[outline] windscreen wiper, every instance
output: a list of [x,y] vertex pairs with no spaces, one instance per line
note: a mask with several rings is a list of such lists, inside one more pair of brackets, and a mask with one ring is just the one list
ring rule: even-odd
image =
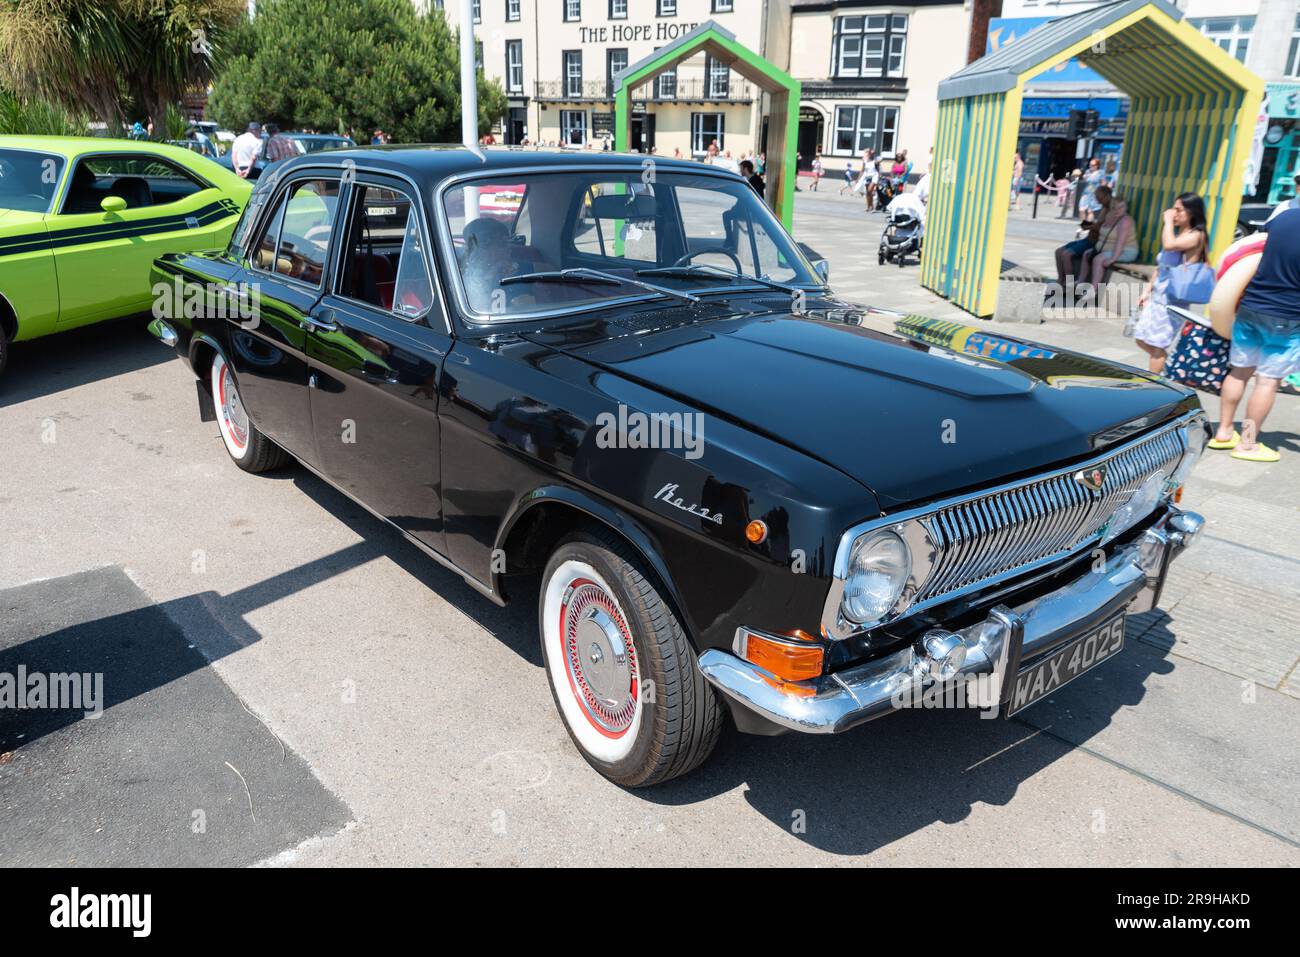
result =
[[543,271],[510,276],[500,279],[501,285],[532,281],[543,282],[553,282],[592,283],[610,285],[629,285],[643,289],[656,294],[693,303],[699,303],[701,298],[692,294],[594,269],[580,267],[551,271]]
[[701,264],[697,265],[660,267],[637,270],[637,276],[645,275],[688,278],[724,278],[733,280],[738,279],[794,294],[805,291],[802,287],[769,279],[765,277],[747,275],[711,265]]

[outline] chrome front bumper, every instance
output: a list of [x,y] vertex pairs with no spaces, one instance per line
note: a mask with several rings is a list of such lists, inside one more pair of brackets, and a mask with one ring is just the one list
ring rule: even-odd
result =
[[[1008,689],[1020,664],[1124,612],[1137,613],[1151,610],[1159,600],[1170,562],[1195,541],[1204,522],[1200,515],[1171,508],[1159,521],[1131,543],[1116,549],[1102,568],[1090,571],[1057,590],[1014,608],[996,606],[984,621],[955,632],[967,649],[960,675],[996,674],[995,687]],[[924,650],[912,646],[865,664],[798,685],[788,692],[768,673],[730,652],[710,648],[699,657],[699,666],[706,680],[738,703],[784,728],[811,733],[836,733],[898,709],[898,702],[910,700],[935,681],[927,674]]]

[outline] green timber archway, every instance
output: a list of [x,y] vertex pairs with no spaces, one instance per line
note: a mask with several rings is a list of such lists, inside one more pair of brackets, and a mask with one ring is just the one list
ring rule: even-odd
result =
[[711,20],[615,74],[615,149],[628,152],[631,142],[631,95],[684,60],[702,52],[721,62],[771,96],[771,106],[767,145],[766,195],[772,208],[787,230],[792,227],[798,117],[801,86],[798,81],[737,41],[733,34]]
[[1076,57],[1130,97],[1131,105],[1118,183],[1137,225],[1141,262],[1152,262],[1159,247],[1160,215],[1180,192],[1195,191],[1205,198],[1211,254],[1216,257],[1231,243],[1240,205],[1245,167],[1264,90],[1263,81],[1183,19],[1182,12],[1164,0],[1123,0],[1050,21],[947,78],[939,85],[939,116],[921,273],[921,284],[977,316],[988,317],[995,311],[1008,214],[1008,203],[1024,86],[1034,76]]

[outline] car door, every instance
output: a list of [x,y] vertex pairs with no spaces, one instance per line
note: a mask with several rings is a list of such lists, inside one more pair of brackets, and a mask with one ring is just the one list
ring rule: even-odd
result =
[[435,550],[443,552],[438,385],[453,340],[433,278],[428,229],[415,189],[407,182],[376,175],[358,174],[346,201],[348,207],[330,291],[312,311],[308,344],[310,402],[321,471],[342,489]]
[[240,395],[252,421],[271,439],[305,461],[317,462],[307,385],[308,373],[307,350],[309,322],[324,292],[326,269],[336,222],[342,184],[338,171],[309,170],[286,179],[266,204],[263,222],[254,228],[239,279],[254,307],[250,309],[230,310],[225,320],[227,357],[236,372]]
[[[57,211],[47,224],[60,288],[59,325],[66,326],[148,310],[151,305],[150,273],[153,260],[165,253],[198,250],[214,245],[214,223],[231,215],[229,200],[217,189],[168,159],[145,153],[84,155],[75,161]],[[109,211],[100,205],[110,195],[126,203],[125,208]]]

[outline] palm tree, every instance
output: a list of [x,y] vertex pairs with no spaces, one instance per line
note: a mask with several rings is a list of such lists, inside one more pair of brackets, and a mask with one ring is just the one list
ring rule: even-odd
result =
[[121,129],[126,114],[123,103],[129,97],[155,120],[155,129],[161,132],[168,103],[176,103],[185,92],[205,86],[224,31],[236,25],[246,13],[245,0],[11,0],[0,7],[0,83],[21,96],[43,98],[71,112],[89,112],[104,121],[112,132]]

